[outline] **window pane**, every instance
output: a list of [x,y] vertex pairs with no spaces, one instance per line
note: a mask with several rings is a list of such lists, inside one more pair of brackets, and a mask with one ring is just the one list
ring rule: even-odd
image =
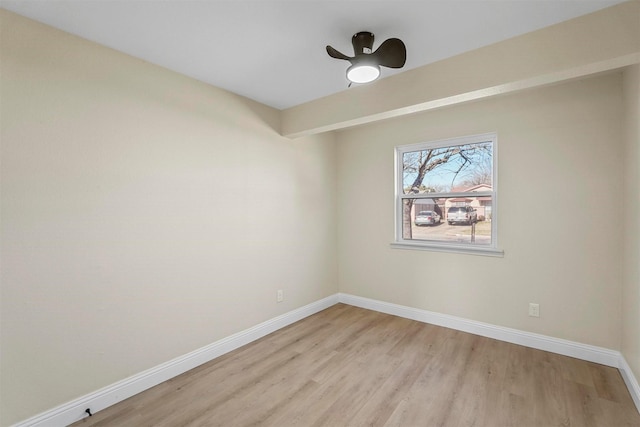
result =
[[439,193],[472,191],[480,185],[492,187],[493,156],[492,149],[493,145],[491,141],[469,144],[455,145],[437,148],[433,148],[403,153],[402,160],[403,181],[402,185],[404,194],[419,194],[435,192]]
[[490,246],[492,233],[492,196],[479,196],[477,197],[458,197],[423,199],[403,199],[403,218],[402,227],[404,239],[459,244],[467,244],[483,246]]

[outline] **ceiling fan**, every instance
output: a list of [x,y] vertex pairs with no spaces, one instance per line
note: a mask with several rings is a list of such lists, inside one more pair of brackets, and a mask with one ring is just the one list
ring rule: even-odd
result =
[[402,68],[406,61],[406,48],[403,42],[397,38],[391,38],[386,40],[374,51],[372,50],[374,39],[374,33],[363,31],[353,35],[352,40],[355,56],[350,57],[340,52],[327,44],[326,48],[327,52],[331,57],[350,61],[352,65],[347,69],[346,76],[349,81],[355,83],[368,83],[378,78],[380,74],[380,66],[392,68]]

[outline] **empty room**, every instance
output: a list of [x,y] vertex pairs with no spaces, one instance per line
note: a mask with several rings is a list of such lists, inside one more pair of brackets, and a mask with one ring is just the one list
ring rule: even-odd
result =
[[0,427],[55,426],[519,426],[640,426],[640,0],[221,1],[0,0]]

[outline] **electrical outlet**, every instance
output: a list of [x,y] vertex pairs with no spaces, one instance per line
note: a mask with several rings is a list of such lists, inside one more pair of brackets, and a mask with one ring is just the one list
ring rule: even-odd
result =
[[283,290],[277,290],[277,302],[282,302],[284,299],[284,294]]
[[538,317],[540,316],[539,311],[539,304],[535,303],[529,303],[529,316],[534,317]]

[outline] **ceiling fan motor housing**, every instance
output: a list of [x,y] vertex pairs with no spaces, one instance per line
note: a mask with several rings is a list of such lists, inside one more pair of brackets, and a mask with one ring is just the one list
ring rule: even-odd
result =
[[366,54],[371,54],[374,41],[374,34],[370,32],[366,31],[362,31],[353,35],[352,39],[352,43],[354,50],[355,55]]

